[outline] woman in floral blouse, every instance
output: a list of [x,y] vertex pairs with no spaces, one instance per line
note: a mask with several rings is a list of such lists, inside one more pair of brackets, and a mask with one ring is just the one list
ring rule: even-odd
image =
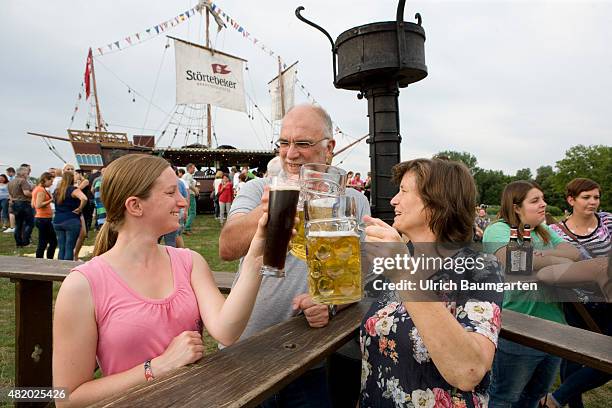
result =
[[[487,390],[501,322],[502,292],[493,291],[456,290],[449,292],[436,292],[436,301],[420,302],[421,298],[415,292],[384,292],[373,304],[364,318],[360,331],[362,354],[361,407],[486,407],[488,402]],[[496,284],[501,282],[501,270],[495,259],[468,248],[450,250],[448,244],[463,244],[472,241],[473,212],[476,188],[468,169],[462,164],[440,159],[418,159],[397,164],[393,170],[393,180],[400,185],[400,190],[390,202],[396,211],[392,228],[379,219],[366,218],[366,242],[403,242],[400,233],[410,240],[414,258],[420,246],[426,254],[432,247],[445,261],[442,269],[430,272],[417,272],[428,281],[442,282],[466,280],[471,282]],[[448,259],[468,259],[481,260],[480,267],[458,268],[459,262],[452,263],[456,267],[446,267]]]

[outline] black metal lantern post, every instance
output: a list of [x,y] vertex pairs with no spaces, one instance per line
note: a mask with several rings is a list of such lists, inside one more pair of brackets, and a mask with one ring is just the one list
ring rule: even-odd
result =
[[377,22],[355,27],[340,34],[334,43],[328,32],[318,25],[301,16],[302,6],[296,9],[297,18],[321,31],[329,40],[332,46],[334,86],[340,89],[359,91],[358,99],[365,97],[368,101],[369,131],[370,156],[372,177],[371,204],[372,215],[391,223],[394,217],[394,211],[389,202],[398,189],[391,182],[391,168],[400,161],[400,145],[401,141],[398,100],[399,89],[427,77],[424,52],[425,33],[420,15],[416,13],[417,24],[403,21],[405,0],[399,0],[395,21]]

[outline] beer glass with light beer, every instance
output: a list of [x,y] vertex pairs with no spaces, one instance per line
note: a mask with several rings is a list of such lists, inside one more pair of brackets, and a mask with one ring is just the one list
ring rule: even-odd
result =
[[268,217],[263,257],[263,265],[261,269],[261,274],[265,276],[282,277],[286,276],[284,271],[287,249],[291,236],[296,214],[300,190],[298,180],[288,179],[284,174],[278,176],[272,177],[270,185],[268,209]]
[[360,300],[362,296],[362,280],[360,250],[360,237],[358,231],[358,222],[356,218],[356,205],[353,197],[342,196],[313,199],[304,201],[304,207],[309,293],[315,303],[326,304],[341,304],[352,303]]
[[300,259],[306,261],[306,250],[304,224],[304,215],[303,204],[304,200],[327,197],[336,197],[344,194],[346,189],[347,175],[346,171],[336,167],[328,165],[315,163],[309,163],[303,165],[300,170],[300,198],[298,206],[298,216],[300,221],[296,226],[297,234],[291,239],[291,254]]

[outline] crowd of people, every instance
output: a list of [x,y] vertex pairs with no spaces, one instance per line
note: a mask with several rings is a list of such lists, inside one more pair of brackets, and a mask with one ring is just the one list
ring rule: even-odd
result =
[[0,174],[0,203],[2,214],[3,232],[13,234],[17,250],[32,246],[31,238],[34,228],[38,228],[38,242],[36,246],[36,257],[53,259],[58,248],[58,258],[62,260],[71,260],[78,259],[82,244],[89,233],[95,216],[95,228],[99,228],[104,221],[102,202],[95,198],[95,189],[100,189],[102,171],[97,171],[85,176],[84,172],[68,163],[61,168],[51,168],[36,178],[31,177],[31,165],[24,163],[16,169],[8,167],[5,174]]
[[[88,232],[87,207],[95,214],[97,233],[93,259],[74,268],[61,286],[54,309],[53,386],[68,388],[70,401],[57,401],[57,405],[83,406],[102,400],[200,359],[204,353],[203,328],[224,348],[301,313],[312,328],[327,326],[346,307],[315,304],[308,293],[307,262],[288,252],[284,279],[259,275],[267,221],[269,188],[266,179],[246,168],[216,172],[211,198],[215,203],[215,215],[223,225],[219,238],[219,256],[224,260],[240,260],[233,287],[227,299],[219,293],[206,260],[196,252],[185,248],[180,235],[192,231],[199,191],[194,178],[195,164],[177,170],[159,156],[129,155],[113,161],[103,173],[83,178],[71,167],[41,174],[35,185],[29,180],[29,166],[22,164],[14,174],[0,175],[0,199],[5,227],[13,215],[16,246],[28,246],[34,220],[40,232],[37,256],[52,256],[58,244],[61,259],[76,259],[78,237]],[[358,334],[349,343],[263,402],[261,407],[537,407],[582,406],[581,394],[608,382],[610,375],[500,337],[502,308],[564,324],[591,329],[573,304],[524,300],[519,293],[465,291],[443,301],[422,302],[419,298],[388,291],[379,293],[364,316]],[[370,173],[364,181],[359,173],[350,176],[345,193],[355,199],[359,219],[367,225],[359,240],[368,243],[398,243],[407,254],[419,245],[427,245],[449,258],[476,258],[482,254],[471,246],[453,246],[481,240],[486,260],[484,269],[446,269],[427,275],[427,279],[469,277],[477,282],[502,283],[511,225],[517,227],[522,237],[525,226],[530,224],[534,268],[542,282],[556,283],[589,280],[597,283],[603,294],[611,293],[610,283],[600,275],[608,270],[612,236],[612,214],[599,211],[601,188],[593,179],[575,179],[567,185],[567,201],[572,210],[568,218],[549,226],[545,224],[546,204],[542,189],[532,181],[514,181],[505,187],[497,220],[490,220],[483,205],[476,207],[476,185],[466,165],[441,158],[408,160],[393,167],[393,180],[399,192],[390,200],[396,214],[392,226],[371,216],[367,193],[371,185]],[[319,106],[297,105],[283,119],[278,146],[278,157],[267,171],[297,175],[305,163],[330,164],[335,146],[330,116]],[[586,300],[582,305],[602,334],[610,335],[609,303]],[[560,369],[562,382],[556,390],[550,389]],[[100,379],[92,376],[97,363],[103,374]],[[583,277],[591,269],[592,277]]]

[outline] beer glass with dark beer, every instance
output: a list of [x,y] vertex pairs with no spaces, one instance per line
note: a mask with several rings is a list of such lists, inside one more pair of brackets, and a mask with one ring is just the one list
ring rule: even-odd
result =
[[303,164],[300,170],[300,198],[298,206],[298,216],[300,221],[296,226],[297,234],[291,239],[291,254],[300,259],[306,261],[306,249],[304,225],[304,215],[303,204],[304,200],[327,197],[336,197],[344,194],[346,188],[347,176],[347,172],[337,167],[328,165],[315,163]]
[[294,224],[299,196],[299,187],[298,180],[294,180],[288,179],[282,175],[271,178],[269,195],[267,228],[261,272],[264,276],[284,277],[285,273],[284,269],[288,245],[291,238],[292,231]]
[[359,301],[362,296],[362,283],[360,241],[356,216],[356,205],[353,197],[342,196],[322,198],[304,201],[304,207],[309,293],[315,303],[326,304],[344,304]]

